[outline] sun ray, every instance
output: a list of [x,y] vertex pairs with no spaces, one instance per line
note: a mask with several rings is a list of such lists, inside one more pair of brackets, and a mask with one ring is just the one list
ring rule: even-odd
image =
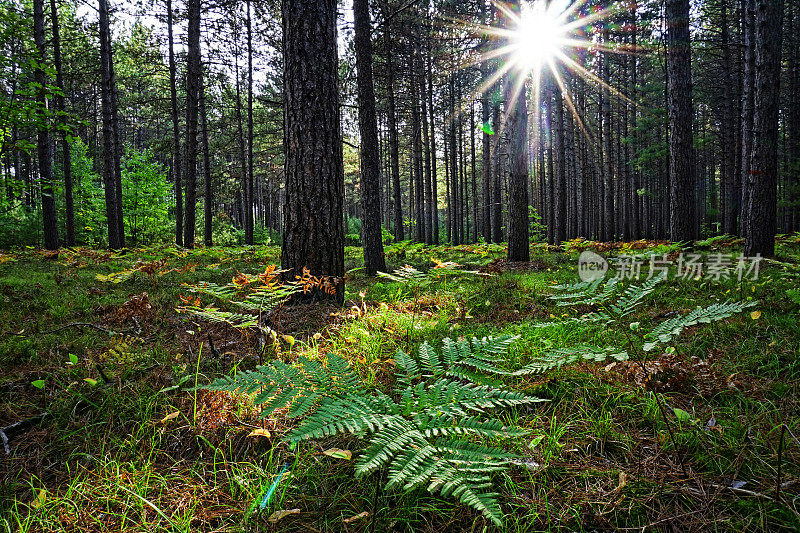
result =
[[[474,103],[500,90],[506,100],[504,107],[509,110],[520,97],[530,98],[528,125],[538,146],[544,141],[542,115],[543,84],[551,80],[559,86],[566,106],[584,137],[597,150],[599,142],[578,110],[565,77],[575,76],[583,79],[598,90],[604,91],[616,102],[641,107],[620,90],[605,81],[594,71],[593,55],[600,54],[637,55],[648,49],[647,45],[611,42],[604,36],[612,26],[604,21],[625,12],[625,3],[616,3],[601,9],[590,6],[591,0],[522,0],[520,8],[516,9],[502,0],[491,0],[495,10],[492,23],[468,23],[461,19],[450,17],[450,23],[454,29],[462,30],[467,26],[472,34],[480,37],[481,43],[466,57],[457,58],[452,67],[457,70],[480,67],[483,76],[478,85],[463,102],[459,103],[447,121],[453,121],[464,115]],[[495,136],[492,146],[492,151],[500,141],[505,130],[505,121],[501,119],[493,127]],[[599,145],[599,154],[606,158],[603,147]],[[504,89],[504,78],[513,85]]]

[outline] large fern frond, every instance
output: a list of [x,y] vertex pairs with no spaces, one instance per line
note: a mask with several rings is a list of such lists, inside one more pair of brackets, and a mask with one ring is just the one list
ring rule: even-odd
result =
[[621,351],[611,348],[602,349],[590,346],[576,346],[551,350],[540,356],[524,367],[514,372],[513,374],[519,376],[541,373],[583,360],[594,362],[603,362],[608,359],[623,361],[629,359],[629,355],[626,351]]
[[682,333],[685,328],[701,323],[710,323],[724,319],[758,304],[758,301],[743,302],[736,302],[728,300],[722,303],[716,303],[706,307],[698,307],[687,315],[671,318],[661,323],[652,330],[647,336],[648,341],[643,346],[644,351],[650,351],[661,344],[666,344]]
[[275,361],[232,376],[220,378],[202,388],[252,394],[254,405],[262,407],[262,416],[286,407],[290,416],[301,417],[300,424],[285,437],[290,441],[323,438],[339,434],[352,434],[367,438],[368,444],[356,462],[356,474],[361,477],[387,467],[389,474],[388,487],[398,486],[406,490],[425,487],[429,492],[455,498],[481,512],[495,524],[501,524],[502,515],[496,494],[490,491],[492,473],[506,469],[513,464],[514,456],[481,441],[521,437],[529,432],[521,428],[508,426],[486,414],[492,410],[545,401],[508,388],[498,381],[488,385],[468,378],[468,372],[497,376],[513,374],[491,363],[508,348],[515,338],[506,336],[493,339],[443,340],[444,350],[440,354],[427,342],[421,346],[416,358],[398,350],[395,360],[398,368],[397,386],[392,396],[366,388],[345,359],[330,353],[325,362],[303,358],[292,364]]

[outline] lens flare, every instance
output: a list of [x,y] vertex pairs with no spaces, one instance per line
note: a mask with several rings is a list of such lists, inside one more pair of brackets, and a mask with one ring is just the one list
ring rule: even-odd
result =
[[523,70],[532,71],[539,70],[562,53],[563,47],[567,44],[566,29],[558,17],[541,1],[531,5],[527,4],[524,5],[511,36],[512,60]]

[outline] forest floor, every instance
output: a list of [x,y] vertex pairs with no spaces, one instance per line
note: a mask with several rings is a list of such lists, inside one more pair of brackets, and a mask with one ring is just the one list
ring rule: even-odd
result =
[[[280,442],[294,422],[284,416],[259,420],[248,397],[183,389],[236,370],[253,368],[265,354],[255,335],[177,312],[192,285],[200,281],[228,282],[240,272],[258,274],[281,257],[277,247],[208,248],[191,251],[159,247],[115,252],[79,248],[54,254],[28,248],[0,254],[0,428],[6,427],[8,454],[0,445],[0,531],[460,531],[496,530],[478,513],[451,500],[422,493],[376,492],[374,479],[355,479],[352,462],[321,454],[331,446],[359,453],[359,441],[352,437],[306,442],[294,449]],[[758,306],[719,322],[692,327],[675,341],[675,351],[652,352],[644,368],[630,362],[578,364],[512,382],[511,386],[549,400],[510,415],[531,434],[505,444],[537,468],[514,468],[494,479],[505,516],[503,531],[800,531],[800,309],[800,263],[800,235],[779,238],[778,261],[763,261],[757,280],[668,279],[635,312],[643,325],[725,299],[758,300]],[[370,386],[383,387],[392,380],[396,349],[413,353],[424,339],[438,347],[444,337],[518,335],[506,363],[519,367],[545,351],[587,342],[608,345],[622,342],[619,335],[565,320],[590,310],[565,308],[548,299],[556,283],[577,283],[578,252],[590,246],[606,256],[653,253],[677,257],[681,247],[667,243],[571,243],[561,248],[534,245],[530,264],[507,263],[502,245],[426,246],[402,243],[386,247],[389,270],[409,264],[425,272],[439,261],[452,261],[483,274],[443,276],[415,286],[363,275],[360,248],[346,249],[347,289],[345,306],[288,306],[273,326],[280,335],[271,356],[289,360],[335,352],[346,357]],[[728,238],[700,242],[695,248],[706,254],[740,254],[742,241]],[[289,455],[295,464],[265,510],[257,508],[262,496]],[[658,397],[675,412],[667,424],[658,407]],[[298,510],[275,522],[277,510]],[[270,436],[251,435],[256,428],[268,429]],[[563,322],[550,327],[535,327],[545,321]]]

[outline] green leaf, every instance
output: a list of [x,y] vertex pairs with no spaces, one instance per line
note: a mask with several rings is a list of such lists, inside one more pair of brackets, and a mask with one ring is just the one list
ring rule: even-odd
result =
[[31,385],[39,389],[43,389],[45,385],[45,380],[39,379],[41,380],[36,380],[31,382]]
[[481,130],[484,133],[491,136],[491,135],[495,135],[495,132],[491,124],[482,122],[478,124],[478,125]]
[[88,377],[83,380],[92,386],[96,386],[98,383],[98,381],[92,378],[88,378]]
[[532,449],[539,445],[541,442],[545,437],[545,435],[538,435],[532,439],[528,446]]
[[352,452],[349,450],[345,450],[337,448],[332,448],[327,450],[323,451],[323,454],[330,457],[347,460],[352,460]]
[[75,355],[70,353],[68,356],[69,360],[69,363],[72,365],[77,365],[78,361],[78,357]]
[[685,421],[690,421],[692,418],[690,414],[686,411],[679,408],[673,408],[673,411],[677,419],[682,422]]

